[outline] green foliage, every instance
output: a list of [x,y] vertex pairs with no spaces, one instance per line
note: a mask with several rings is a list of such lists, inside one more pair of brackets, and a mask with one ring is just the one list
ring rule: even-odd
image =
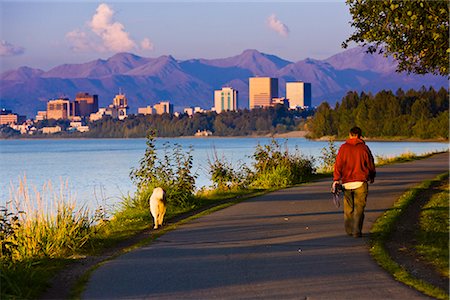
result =
[[343,47],[347,47],[348,43],[352,41],[364,45],[369,45],[368,51],[374,53],[378,49],[392,55],[398,62],[398,71],[406,71],[421,74],[430,73],[448,76],[449,56],[450,51],[449,44],[449,6],[448,1],[439,0],[429,1],[411,1],[389,0],[378,1],[366,0],[346,0],[348,6],[353,19],[351,25],[356,31],[343,43]]
[[209,168],[209,172],[211,176],[211,180],[213,181],[215,189],[221,191],[234,190],[248,187],[248,179],[250,171],[246,165],[242,164],[235,170],[230,162],[227,161],[225,157],[218,158],[217,152],[214,152],[213,160],[208,159]]
[[144,187],[148,185],[156,180],[154,172],[155,164],[157,159],[154,132],[150,130],[146,138],[146,147],[144,155],[139,162],[139,168],[133,169],[130,173],[130,177],[132,182],[137,186],[138,190],[140,190]]
[[168,203],[173,206],[189,206],[194,199],[195,183],[196,175],[191,173],[192,163],[193,163],[192,148],[187,152],[183,152],[182,147],[178,144],[171,145],[168,143],[164,143],[162,151],[162,157],[158,157],[155,142],[154,133],[150,132],[147,136],[147,145],[144,156],[140,161],[138,168],[133,169],[130,173],[130,177],[132,181],[137,187],[137,191],[135,197],[130,201],[124,201],[125,206],[149,209],[149,199],[154,188],[160,187],[165,190]]
[[[36,192],[35,197],[31,197],[25,178],[20,181],[19,187],[11,192],[12,197],[5,207],[1,207],[0,224],[0,273],[2,285],[1,292],[1,298],[24,298],[37,297],[36,293],[42,290],[52,273],[50,269],[55,267],[56,261],[81,254],[94,233],[92,225],[94,220],[89,216],[88,211],[82,208],[77,209],[74,201],[70,199],[66,185],[62,185],[59,193],[54,193],[50,184],[44,186],[41,193]],[[52,260],[42,270],[38,271],[40,263]],[[52,206],[52,210],[45,209]]]
[[390,91],[381,91],[374,96],[370,94],[350,92],[342,99],[341,104],[337,103],[334,110],[325,102],[319,106],[314,117],[307,124],[310,131],[309,137],[318,138],[324,136],[336,136],[344,139],[348,134],[350,128],[356,125],[361,128],[365,137],[374,138],[398,137],[428,139],[448,139],[448,91],[442,87],[438,92],[430,87],[427,91],[424,87],[418,91],[410,90],[405,93],[400,88],[395,94]]
[[312,174],[314,170],[313,165],[313,159],[302,156],[297,148],[294,153],[289,153],[286,140],[284,151],[281,145],[274,139],[272,139],[271,143],[266,145],[260,145],[258,144],[253,155],[254,162],[252,166],[254,170],[254,173],[250,175],[252,183],[251,184],[252,187],[263,188],[286,187],[290,185],[297,184],[306,181]]
[[16,138],[21,136],[20,131],[12,129],[12,128],[7,125],[0,125],[0,138],[8,139],[9,138]]
[[328,142],[328,147],[323,147],[319,158],[322,162],[320,169],[323,173],[333,172],[334,168],[335,161],[337,156],[338,148],[337,148],[333,139],[329,139]]
[[308,158],[301,155],[297,148],[294,153],[289,153],[286,141],[284,150],[277,140],[273,139],[270,143],[265,145],[258,144],[252,156],[253,160],[251,167],[244,164],[240,165],[237,172],[231,164],[224,159],[220,159],[215,155],[214,160],[209,162],[210,173],[217,191],[231,190],[232,191],[249,188],[256,189],[262,189],[281,188],[304,182],[310,178],[314,171],[313,165],[315,160]]

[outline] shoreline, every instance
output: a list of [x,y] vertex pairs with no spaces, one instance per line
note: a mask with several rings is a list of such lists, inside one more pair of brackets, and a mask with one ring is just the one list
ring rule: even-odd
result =
[[[190,138],[201,139],[232,138],[303,138],[313,141],[328,141],[330,140],[342,142],[346,140],[345,138],[338,138],[334,136],[324,136],[319,138],[311,139],[307,137],[309,131],[288,131],[290,132],[280,133],[256,134],[240,136],[197,136],[193,135],[189,136],[163,137],[155,137],[164,139],[177,138],[186,139]],[[72,139],[77,140],[108,139],[114,140],[115,139],[145,139],[145,137],[51,137],[47,136],[37,137],[33,137],[4,138],[0,138],[0,141],[7,140],[68,140]],[[367,142],[422,142],[426,143],[428,142],[447,143],[450,141],[441,138],[427,139],[423,139],[408,137],[377,137],[371,138],[363,137],[362,139]]]

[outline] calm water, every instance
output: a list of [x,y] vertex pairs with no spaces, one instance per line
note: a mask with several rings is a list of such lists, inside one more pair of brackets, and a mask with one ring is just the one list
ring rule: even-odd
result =
[[[0,140],[1,179],[0,188],[0,205],[4,205],[10,198],[11,186],[18,187],[19,178],[26,176],[28,185],[32,189],[41,190],[44,183],[51,181],[53,186],[57,191],[63,181],[67,181],[71,193],[79,203],[85,204],[92,209],[100,204],[111,207],[119,201],[121,196],[134,193],[135,189],[130,180],[129,175],[131,168],[137,167],[146,147],[144,139],[75,139],[60,140],[50,139],[48,140]],[[197,187],[207,186],[211,184],[208,173],[208,158],[212,158],[215,150],[219,157],[224,157],[230,162],[236,165],[241,162],[250,163],[250,157],[258,143],[265,144],[270,142],[270,138],[177,138],[173,139],[158,139],[156,145],[160,150],[164,142],[179,143],[187,152],[189,145],[193,147],[194,166],[193,171],[198,174]],[[409,151],[418,154],[439,150],[448,150],[448,143],[383,142],[367,142],[375,156],[395,156]],[[288,148],[293,149],[297,146],[303,155],[319,157],[323,147],[327,146],[327,142],[317,141],[310,141],[303,138],[288,138]],[[280,139],[281,143],[286,140]]]

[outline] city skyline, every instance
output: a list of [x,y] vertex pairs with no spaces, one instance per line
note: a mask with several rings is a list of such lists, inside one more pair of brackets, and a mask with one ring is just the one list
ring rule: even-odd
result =
[[322,59],[341,51],[341,43],[351,32],[350,15],[344,1],[313,2],[297,1],[280,3],[270,2],[169,1],[164,3],[152,1],[122,2],[97,2],[29,1],[25,2],[3,1],[0,6],[2,12],[0,54],[2,72],[24,66],[46,70],[64,63],[81,63],[100,58],[105,59],[115,53],[128,52],[147,57],[157,57],[163,55],[172,55],[178,59],[230,57],[247,49],[256,49],[295,61],[307,58]]

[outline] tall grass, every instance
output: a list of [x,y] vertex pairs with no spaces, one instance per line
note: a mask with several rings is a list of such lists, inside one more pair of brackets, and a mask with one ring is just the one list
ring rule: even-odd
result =
[[263,145],[258,144],[252,156],[253,161],[250,167],[244,164],[239,166],[239,170],[234,170],[229,162],[223,160],[219,160],[215,154],[214,160],[209,162],[210,172],[213,181],[219,190],[226,188],[241,189],[251,188],[254,189],[262,189],[281,188],[307,181],[314,172],[313,166],[314,162],[313,158],[309,158],[302,155],[298,149],[294,151],[290,152],[287,146],[287,141],[284,146],[274,139],[269,144]]
[[[18,187],[11,186],[9,200],[4,207],[0,207],[0,249],[1,253],[0,262],[2,273],[2,287],[1,292],[2,296],[24,298],[29,294],[20,292],[31,288],[24,286],[29,280],[28,276],[36,276],[34,270],[37,264],[44,259],[63,259],[73,256],[78,255],[93,233],[92,229],[93,219],[86,208],[77,208],[75,200],[70,194],[67,181],[61,183],[59,190],[55,191],[50,181],[44,185],[41,192],[36,189],[31,193],[25,176],[20,179]],[[17,272],[23,275],[17,276]]]
[[375,157],[375,161],[378,166],[379,166],[400,162],[404,162],[411,161],[420,157],[414,153],[410,151],[406,152],[401,154],[397,156],[388,156],[376,155]]

